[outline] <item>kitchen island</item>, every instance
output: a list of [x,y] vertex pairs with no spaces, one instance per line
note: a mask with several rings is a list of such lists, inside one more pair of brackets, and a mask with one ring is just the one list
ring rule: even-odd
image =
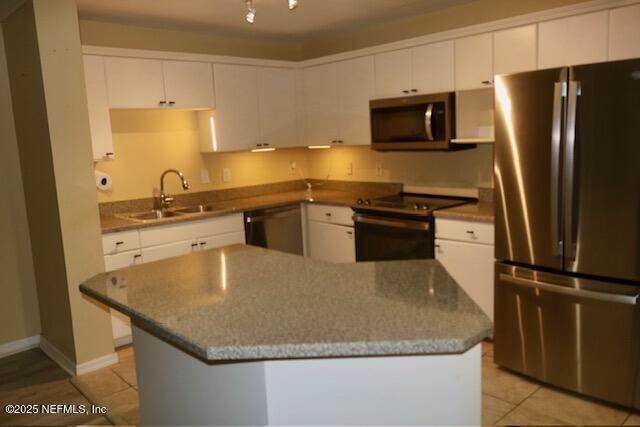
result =
[[481,420],[481,361],[480,342],[491,333],[490,321],[436,260],[333,264],[242,244],[136,266],[95,276],[80,286],[82,292],[132,318],[142,422],[148,424],[266,425],[371,424],[479,424]]

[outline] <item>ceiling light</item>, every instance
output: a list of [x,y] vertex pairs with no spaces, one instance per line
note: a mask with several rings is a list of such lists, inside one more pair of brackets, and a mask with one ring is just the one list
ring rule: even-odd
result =
[[254,6],[253,5],[253,1],[251,0],[246,0],[247,9],[248,11],[245,17],[247,22],[251,24],[253,24],[255,20],[256,10]]
[[298,5],[298,0],[288,0],[288,6],[289,10],[291,10],[295,9]]

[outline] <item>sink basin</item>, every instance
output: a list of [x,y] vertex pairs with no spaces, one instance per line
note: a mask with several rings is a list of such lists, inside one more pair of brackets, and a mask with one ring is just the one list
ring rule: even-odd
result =
[[176,212],[170,211],[153,210],[151,211],[143,212],[124,215],[123,216],[129,219],[140,221],[145,221],[156,220],[173,217],[180,216],[180,214]]
[[193,206],[173,209],[171,212],[174,212],[179,214],[200,213],[211,212],[221,210],[225,208],[223,208],[210,205],[197,205]]

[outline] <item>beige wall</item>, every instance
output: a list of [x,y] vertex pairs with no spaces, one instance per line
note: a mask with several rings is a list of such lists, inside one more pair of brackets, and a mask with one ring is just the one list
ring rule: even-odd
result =
[[37,294],[25,204],[12,109],[2,30],[0,24],[0,142],[0,196],[0,233],[3,237],[0,241],[0,269],[2,276],[0,284],[0,345],[40,334],[40,321]]
[[75,0],[30,0],[6,20],[4,31],[16,128],[42,323],[42,335],[71,361],[79,364],[113,352],[109,313],[103,308],[81,296],[78,287],[82,281],[104,270],[100,237],[100,228],[94,186],[88,115]]
[[301,42],[276,42],[254,37],[250,38],[233,38],[222,35],[141,27],[87,20],[80,20],[80,27],[82,44],[89,45],[141,49],[184,52],[194,53],[224,55],[257,58],[264,58],[284,60],[299,60],[301,56]]
[[327,37],[306,40],[282,41],[231,38],[221,35],[148,28],[87,20],[80,21],[82,43],[88,45],[199,53],[290,60],[302,60],[387,43],[467,26],[582,2],[587,0],[478,0],[442,10],[373,26],[355,31],[346,31]]
[[[248,152],[234,153],[200,153],[198,127],[196,113],[188,111],[145,110],[111,110],[115,160],[97,163],[96,169],[111,175],[114,183],[112,190],[108,192],[98,191],[98,197],[101,202],[151,197],[159,187],[159,179],[162,172],[169,168],[177,168],[184,173],[191,186],[191,192],[251,185],[297,179],[301,175],[289,173],[289,162],[293,160],[302,171],[306,171],[306,148],[281,150],[273,152],[255,153]],[[166,191],[170,194],[183,191],[176,176],[166,176]],[[222,168],[231,168],[232,181],[228,183],[222,183]],[[212,181],[208,184],[202,184],[200,177],[202,168],[207,170]]]
[[[473,188],[478,187],[492,187],[493,145],[485,145],[477,148],[460,151],[442,152],[382,152],[374,151],[367,147],[340,147],[323,150],[314,150],[309,152],[310,178],[325,179],[328,175],[331,179],[353,181],[367,181],[400,182],[408,185]],[[378,162],[382,165],[383,176],[376,175]],[[350,176],[346,171],[351,163],[353,172]]]

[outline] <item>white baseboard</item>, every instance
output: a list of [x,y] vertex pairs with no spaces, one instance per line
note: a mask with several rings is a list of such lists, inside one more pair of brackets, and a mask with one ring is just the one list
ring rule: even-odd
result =
[[76,365],[76,375],[81,375],[118,363],[119,360],[116,352],[98,358]]
[[114,345],[116,349],[127,345],[132,344],[132,335],[130,334],[125,336],[114,338]]
[[0,358],[6,357],[11,355],[32,349],[37,348],[40,344],[40,335],[35,335],[33,336],[3,344],[0,344]]
[[64,370],[71,375],[74,376],[76,375],[76,364],[72,361],[63,353],[56,347],[52,344],[43,336],[41,336],[40,341],[40,346],[41,350],[55,362]]

